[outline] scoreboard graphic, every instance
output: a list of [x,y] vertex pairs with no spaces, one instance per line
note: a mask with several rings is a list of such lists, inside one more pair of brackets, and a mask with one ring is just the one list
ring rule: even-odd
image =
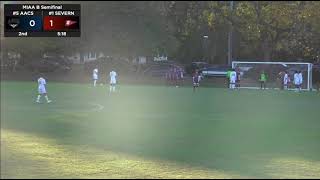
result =
[[7,37],[80,37],[81,33],[80,28],[81,22],[80,24],[81,9],[80,4],[14,4],[4,4],[4,24],[4,36]]

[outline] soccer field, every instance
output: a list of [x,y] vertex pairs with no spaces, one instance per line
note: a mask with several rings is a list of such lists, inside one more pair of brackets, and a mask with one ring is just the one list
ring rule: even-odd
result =
[[116,93],[109,95],[109,87],[101,86],[94,88],[87,84],[49,83],[47,87],[49,98],[54,101],[50,104],[36,104],[37,83],[32,82],[1,82],[1,178],[193,178],[320,178],[320,92],[301,92],[266,90],[233,90],[214,88],[201,88],[194,94],[191,87],[137,86],[119,85]]

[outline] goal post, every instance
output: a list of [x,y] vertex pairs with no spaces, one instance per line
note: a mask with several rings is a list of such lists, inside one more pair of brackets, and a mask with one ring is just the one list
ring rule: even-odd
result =
[[303,80],[302,87],[303,90],[312,90],[312,63],[292,62],[262,62],[240,61],[232,61],[232,68],[238,69],[241,73],[241,79],[240,83],[242,88],[251,88],[255,89],[260,88],[259,81],[259,76],[262,71],[266,72],[267,78],[267,89],[280,89],[282,85],[282,80],[280,75],[280,71],[281,72],[287,71],[290,79],[289,89],[294,89],[293,78],[295,71],[301,71],[303,76]]

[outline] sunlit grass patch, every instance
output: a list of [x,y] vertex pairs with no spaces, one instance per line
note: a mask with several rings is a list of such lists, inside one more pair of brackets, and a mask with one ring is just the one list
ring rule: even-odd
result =
[[[144,159],[130,155],[107,151],[100,150],[84,146],[80,147],[75,147],[64,145],[60,145],[53,139],[42,138],[34,135],[9,130],[5,130],[1,130],[2,139],[10,151],[21,154],[26,158],[36,161],[46,162],[51,173],[57,173],[66,177],[93,178],[177,178],[241,178],[240,176],[230,173],[215,170],[211,170],[198,167],[191,167],[187,165],[183,165],[178,163],[158,160],[150,160]],[[30,166],[36,166],[36,164],[30,164]]]
[[316,178],[316,179],[320,178],[320,162],[318,161],[313,161],[297,158],[272,158],[266,166],[266,170],[267,174],[273,178],[291,178],[295,179],[304,178]]

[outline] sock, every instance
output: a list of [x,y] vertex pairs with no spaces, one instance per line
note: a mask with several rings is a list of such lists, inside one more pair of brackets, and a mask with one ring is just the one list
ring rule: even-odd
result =
[[115,86],[113,86],[113,92],[115,92]]
[[110,86],[109,91],[110,93],[112,90],[112,86]]
[[49,101],[48,96],[46,95],[45,97],[47,101],[48,103]]
[[35,101],[40,102],[41,95],[38,95],[37,100]]
[[94,80],[94,88],[96,85],[96,80]]

